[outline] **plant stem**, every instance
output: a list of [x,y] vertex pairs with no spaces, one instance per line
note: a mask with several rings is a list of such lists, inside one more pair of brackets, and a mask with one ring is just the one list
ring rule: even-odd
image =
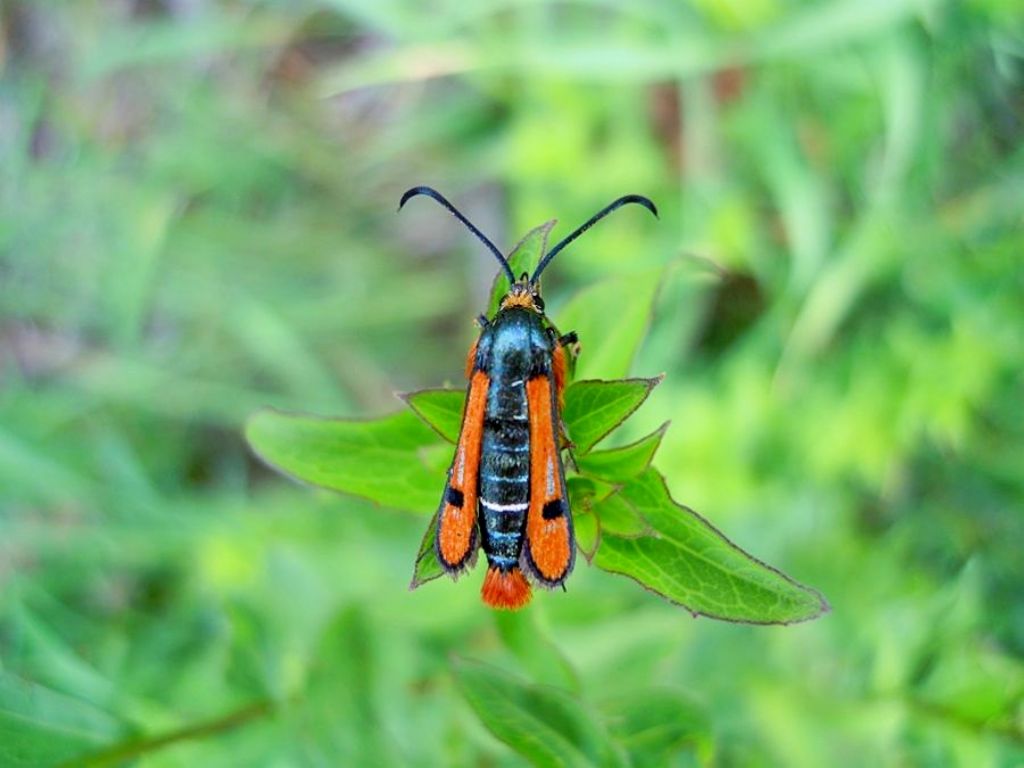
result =
[[275,704],[272,700],[261,700],[215,719],[186,726],[180,729],[161,735],[137,738],[122,742],[87,756],[78,757],[60,764],[60,768],[97,768],[119,764],[145,754],[179,742],[204,738],[234,729],[266,715],[273,711]]

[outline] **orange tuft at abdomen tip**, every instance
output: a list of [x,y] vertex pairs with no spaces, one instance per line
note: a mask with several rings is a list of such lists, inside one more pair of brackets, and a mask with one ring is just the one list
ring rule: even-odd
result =
[[481,592],[483,601],[492,608],[502,610],[517,610],[525,606],[531,600],[531,588],[520,569],[515,567],[507,571],[503,571],[491,565],[486,573]]

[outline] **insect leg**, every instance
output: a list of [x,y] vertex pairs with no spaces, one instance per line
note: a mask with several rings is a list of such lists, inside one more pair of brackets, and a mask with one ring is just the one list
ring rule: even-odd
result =
[[581,348],[577,333],[574,330],[556,339],[558,343],[562,348],[569,350],[571,361],[574,364],[580,353]]

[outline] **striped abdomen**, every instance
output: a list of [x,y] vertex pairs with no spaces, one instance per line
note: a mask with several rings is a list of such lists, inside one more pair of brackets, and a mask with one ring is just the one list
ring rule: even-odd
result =
[[517,566],[521,552],[530,492],[530,463],[529,426],[525,382],[521,379],[492,380],[483,425],[479,479],[479,522],[482,548],[490,564],[504,571]]

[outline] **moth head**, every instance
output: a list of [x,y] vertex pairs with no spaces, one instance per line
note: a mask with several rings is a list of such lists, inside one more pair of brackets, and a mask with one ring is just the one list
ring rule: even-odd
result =
[[505,309],[512,307],[520,307],[532,310],[540,314],[544,313],[544,302],[540,294],[539,282],[531,280],[528,274],[524,272],[519,280],[515,281],[501,301],[500,308]]

